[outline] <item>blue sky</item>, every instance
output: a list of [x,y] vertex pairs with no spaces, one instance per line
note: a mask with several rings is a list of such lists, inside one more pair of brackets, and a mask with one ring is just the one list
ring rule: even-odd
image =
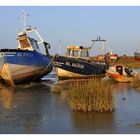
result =
[[[8,7],[0,6],[0,29],[1,33],[0,38],[0,48],[16,48],[18,44],[16,40],[18,31],[23,25],[21,20],[18,20],[18,16],[20,16],[23,10],[31,16],[27,19],[27,23],[33,26],[38,28],[41,34],[46,41],[51,43],[52,46],[50,52],[53,54],[58,53],[59,47],[61,45],[61,54],[65,53],[65,47],[69,45],[85,45],[90,46],[92,42],[90,41],[98,36],[100,36],[107,40],[108,46],[111,50],[121,55],[125,54],[129,55],[133,55],[133,53],[136,49],[140,49],[140,7],[128,7],[120,6],[122,7],[111,6],[107,7],[97,6],[85,7],[55,6],[47,6],[41,7],[29,6],[25,7],[21,6],[12,7]],[[100,44],[96,44],[93,48],[91,54],[95,54],[100,53],[99,48],[101,47]]]

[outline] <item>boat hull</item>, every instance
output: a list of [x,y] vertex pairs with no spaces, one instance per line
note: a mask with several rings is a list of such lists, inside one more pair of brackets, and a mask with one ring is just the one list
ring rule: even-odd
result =
[[4,64],[1,71],[1,76],[7,83],[8,81],[12,84],[23,84],[28,82],[32,82],[38,80],[45,75],[46,75],[52,71],[52,59],[50,56],[46,56],[39,53],[35,51],[19,50],[5,50],[1,51],[3,54],[3,58],[2,57],[1,60],[3,59],[4,62]]
[[132,82],[137,79],[133,77],[123,77],[119,79],[116,79],[117,82],[122,83],[127,83]]
[[83,78],[95,76],[101,76],[105,75],[107,67],[105,64],[92,63],[86,60],[77,59],[75,58],[71,58],[63,56],[57,56],[54,60],[54,62],[56,69],[57,74],[60,79],[73,78]]
[[[72,72],[59,68],[56,68],[56,72],[59,79],[61,80],[62,78],[62,80],[65,79],[78,79],[82,78],[82,79],[94,77],[96,76],[96,77],[98,76],[97,75],[84,75]],[[98,75],[99,76],[102,77],[106,76],[104,75],[106,74],[102,74]]]
[[108,76],[115,81],[121,83],[126,83],[135,81],[137,78],[138,77],[131,76],[133,77],[124,76],[117,74],[119,75],[115,74],[109,74],[108,72]]

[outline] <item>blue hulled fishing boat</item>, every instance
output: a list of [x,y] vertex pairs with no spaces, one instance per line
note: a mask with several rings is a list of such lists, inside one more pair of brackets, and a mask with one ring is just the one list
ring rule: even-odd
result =
[[[31,26],[28,26],[24,31],[19,33],[18,36],[17,40],[19,45],[17,49],[1,49],[0,52],[0,77],[2,81],[2,78],[5,82],[12,86],[15,84],[24,84],[39,80],[45,75],[46,75],[52,71],[52,58],[49,54],[48,49],[50,47],[49,43],[45,42],[40,35],[37,29],[36,28],[32,29]],[[39,44],[44,44],[46,52],[46,54],[41,53],[39,46]],[[35,33],[39,38],[39,41],[38,41],[33,38],[29,37],[30,32],[31,33]]]

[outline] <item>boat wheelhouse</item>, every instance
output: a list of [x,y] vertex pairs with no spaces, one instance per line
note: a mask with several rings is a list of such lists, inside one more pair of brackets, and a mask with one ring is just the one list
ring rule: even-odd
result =
[[66,56],[69,57],[76,58],[89,59],[89,50],[91,50],[91,47],[76,46],[69,46],[67,47]]

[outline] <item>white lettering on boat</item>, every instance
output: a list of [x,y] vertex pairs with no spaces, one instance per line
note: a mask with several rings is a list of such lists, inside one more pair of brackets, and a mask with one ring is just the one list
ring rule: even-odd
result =
[[70,62],[66,62],[66,64],[64,65],[71,66]]
[[33,54],[29,53],[18,53],[17,56],[22,56],[20,57],[24,56],[29,57],[33,57]]
[[13,52],[4,52],[5,55],[15,55],[17,53]]
[[56,66],[61,66],[65,64],[62,62],[54,62],[52,63]]
[[83,69],[84,67],[85,66],[79,63],[73,63],[71,64],[70,62],[66,62],[65,65],[78,68]]

